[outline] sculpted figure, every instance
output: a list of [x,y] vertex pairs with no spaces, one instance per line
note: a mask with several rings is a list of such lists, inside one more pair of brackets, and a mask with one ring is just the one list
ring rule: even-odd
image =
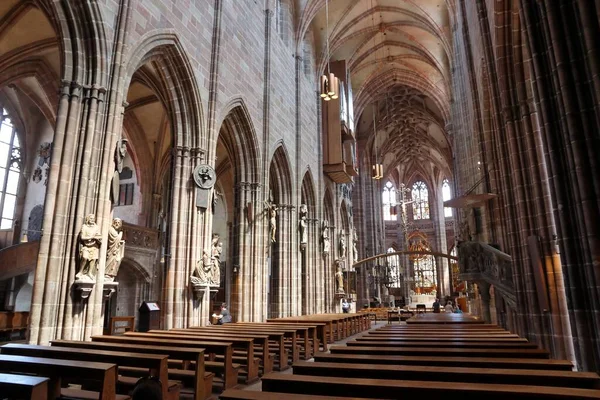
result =
[[117,146],[115,154],[115,158],[116,168],[117,172],[121,173],[123,170],[124,159],[125,159],[127,152],[127,146],[128,140],[124,138],[117,143]]
[[340,230],[339,249],[339,256],[340,258],[344,258],[346,255],[346,239],[345,234],[343,229],[341,230]]
[[276,231],[277,227],[276,216],[277,218],[276,206],[270,201],[265,203],[266,205],[267,212],[269,213],[269,236],[271,240],[272,244],[276,242]]
[[336,282],[336,293],[344,293],[344,288],[343,273],[341,263],[338,261],[336,261],[337,270],[335,274]]
[[203,254],[202,259],[197,262],[196,267],[191,277],[192,284],[197,285],[208,285],[210,281],[212,264],[211,259],[207,251],[203,249]]
[[99,251],[101,243],[101,235],[99,227],[96,223],[94,214],[90,214],[86,217],[80,233],[79,244],[79,261],[80,269],[76,276],[76,280],[82,280],[95,281],[95,277],[97,272],[97,263],[99,256]]
[[119,218],[114,218],[108,233],[107,254],[107,260],[105,272],[105,281],[113,282],[116,277],[122,260],[124,256],[125,242],[123,239],[122,224],[122,220]]
[[210,285],[214,285],[219,286],[220,284],[220,256],[221,258],[223,243],[218,241],[220,237],[219,234],[213,234],[212,245],[212,250],[211,261],[212,261],[210,277],[209,281]]
[[307,217],[308,209],[306,204],[301,204],[299,212],[300,221],[299,222],[300,243],[302,244],[306,244],[307,242]]
[[328,222],[326,219],[323,223],[322,237],[323,245],[323,254],[328,255],[330,251],[330,246],[329,229]]

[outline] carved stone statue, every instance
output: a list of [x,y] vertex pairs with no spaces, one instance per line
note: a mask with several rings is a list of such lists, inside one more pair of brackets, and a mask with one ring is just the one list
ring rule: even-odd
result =
[[127,154],[127,146],[128,140],[124,138],[123,138],[117,143],[117,147],[115,151],[115,160],[116,168],[117,172],[122,173],[123,169],[124,160]]
[[118,218],[114,218],[108,233],[107,254],[107,260],[104,281],[113,282],[117,275],[122,260],[124,256],[125,242],[123,239],[122,224],[122,220]]
[[323,250],[324,255],[328,255],[330,251],[330,247],[329,228],[328,222],[329,221],[325,220],[323,222],[322,234]]
[[353,257],[354,261],[356,261],[358,260],[358,256],[357,243],[358,241],[356,228],[354,228],[353,231]]
[[308,209],[306,204],[302,204],[300,205],[299,214],[299,229],[300,243],[302,244],[306,244],[308,240],[307,239],[308,234],[307,231],[307,217]]
[[190,278],[193,285],[208,285],[210,281],[211,275],[212,264],[211,259],[207,251],[203,249],[203,254],[202,259],[198,261],[191,277]]
[[269,236],[272,243],[276,243],[276,235],[277,223],[276,218],[277,216],[276,205],[269,201],[270,202],[265,202],[266,208],[269,215]]
[[97,262],[99,258],[99,253],[101,242],[101,235],[99,227],[96,223],[94,214],[89,214],[85,219],[84,223],[81,230],[79,240],[79,263],[80,269],[76,276],[76,280],[91,281],[95,281],[97,270]]
[[338,260],[337,262],[336,260],[336,265],[337,269],[335,274],[336,288],[336,293],[345,293],[344,290],[344,284],[342,266],[341,262]]
[[346,246],[346,239],[344,229],[340,230],[339,249],[339,257],[341,258],[345,258],[347,249]]
[[209,284],[215,286],[220,286],[220,256],[221,258],[223,244],[219,240],[220,237],[219,234],[213,234],[211,259],[212,263]]

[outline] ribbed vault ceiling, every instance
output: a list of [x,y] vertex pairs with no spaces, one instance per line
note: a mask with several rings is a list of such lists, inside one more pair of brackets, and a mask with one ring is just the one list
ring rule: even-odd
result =
[[[450,16],[451,0],[328,0],[329,16],[327,23],[325,0],[309,0],[302,12],[299,34],[303,35],[309,30],[314,33],[319,65],[321,72],[327,65],[327,36],[331,61],[346,60],[349,66],[352,83],[357,138],[363,147],[358,150],[370,160],[376,151],[385,162],[384,168],[389,171],[402,164],[404,170],[407,164],[438,168],[449,172],[451,161],[451,155],[444,127],[449,118],[451,90],[450,85]],[[373,112],[376,120],[377,139],[373,134]]]

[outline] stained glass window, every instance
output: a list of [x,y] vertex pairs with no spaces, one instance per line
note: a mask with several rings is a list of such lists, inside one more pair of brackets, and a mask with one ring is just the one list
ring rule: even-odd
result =
[[[446,201],[451,199],[452,197],[451,190],[448,179],[444,179],[442,186],[442,195],[443,201]],[[444,207],[444,216],[447,217],[452,217],[452,208],[450,207]]]
[[425,183],[421,181],[418,181],[413,184],[411,194],[413,202],[413,218],[416,220],[425,219],[429,219],[430,217],[428,198],[428,191],[427,187]]
[[[400,276],[401,276],[399,255],[393,255],[387,257],[387,264],[388,272],[387,270],[388,277],[391,283],[390,287],[401,287],[401,283]],[[387,253],[393,253],[397,251],[391,247],[387,249]]]
[[0,229],[12,229],[14,221],[14,216],[16,204],[18,187],[22,165],[21,150],[19,140],[14,126],[5,109],[2,109],[2,114],[0,117],[0,208],[1,212],[0,217]]
[[391,207],[396,205],[396,192],[394,186],[389,180],[385,185],[383,190],[382,197],[383,216],[385,221],[394,221],[397,219],[397,215],[391,213]]

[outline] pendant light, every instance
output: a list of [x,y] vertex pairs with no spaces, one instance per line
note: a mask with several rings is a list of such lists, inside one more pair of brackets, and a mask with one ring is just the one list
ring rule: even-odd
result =
[[326,0],[326,45],[327,67],[327,72],[321,76],[320,84],[321,88],[320,93],[320,97],[325,101],[329,101],[332,99],[337,99],[339,96],[339,80],[330,70],[330,60],[329,37],[328,22],[329,18],[328,9],[328,4],[329,0]]
[[372,178],[375,180],[379,180],[383,178],[383,165],[378,163],[378,157],[377,136],[376,123],[375,102],[373,108],[373,124],[374,128],[373,132],[374,138],[374,142],[373,144],[375,148],[375,163],[372,167]]

